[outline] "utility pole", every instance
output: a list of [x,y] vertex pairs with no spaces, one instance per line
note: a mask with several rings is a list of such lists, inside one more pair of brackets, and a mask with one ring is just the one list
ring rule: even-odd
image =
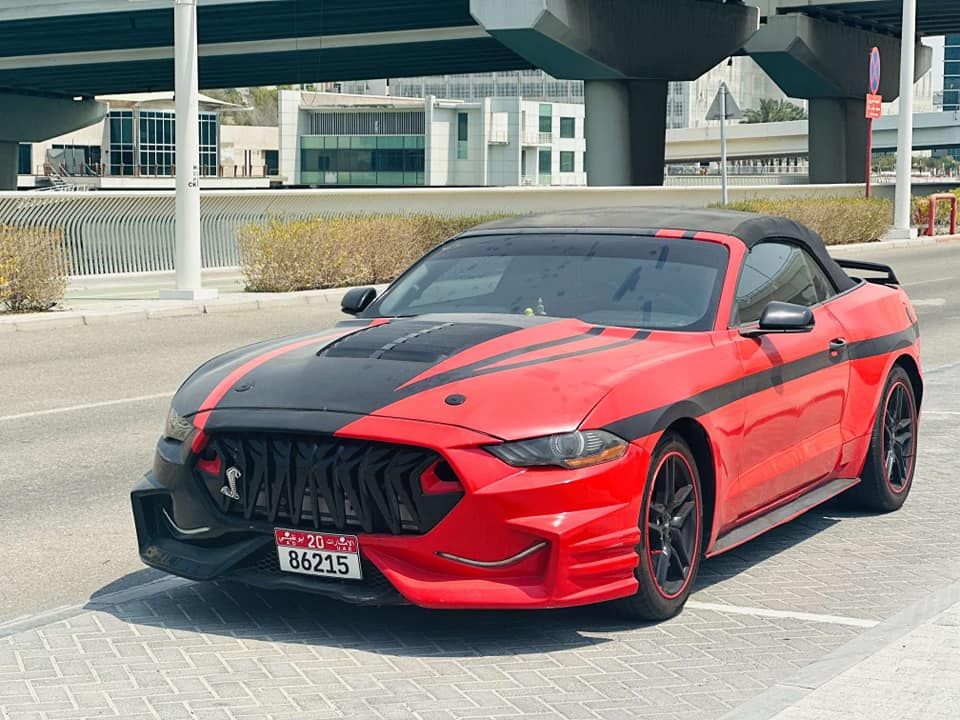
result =
[[916,22],[916,0],[903,0],[902,9],[901,59],[900,68],[900,99],[898,123],[898,144],[897,149],[894,228],[890,236],[901,239],[916,239],[916,230],[911,227],[912,165],[913,103],[913,89],[915,66]]
[[174,0],[176,164],[175,257],[176,291],[161,291],[161,297],[181,299],[208,299],[218,296],[215,289],[202,289],[201,228],[200,195],[199,104],[197,17],[197,0]]
[[720,134],[721,154],[721,172],[722,204],[725,208],[729,202],[728,191],[727,158],[726,128],[727,110],[727,89],[725,84],[721,84],[720,92],[721,104]]

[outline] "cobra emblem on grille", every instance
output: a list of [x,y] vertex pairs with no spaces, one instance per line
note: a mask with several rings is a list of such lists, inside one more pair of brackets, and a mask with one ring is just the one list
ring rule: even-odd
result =
[[242,473],[238,468],[231,466],[225,471],[227,484],[220,488],[220,493],[233,500],[240,501],[240,496],[237,490],[237,482],[242,477]]

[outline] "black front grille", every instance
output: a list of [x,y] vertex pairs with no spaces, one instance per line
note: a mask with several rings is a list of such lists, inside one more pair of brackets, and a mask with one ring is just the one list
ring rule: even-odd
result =
[[208,461],[219,457],[219,472],[215,475],[203,472],[210,462],[198,464],[197,472],[220,509],[226,514],[250,521],[260,521],[274,526],[323,531],[407,534],[420,534],[429,531],[452,509],[462,496],[462,492],[424,493],[420,477],[430,468],[440,478],[448,482],[456,479],[451,469],[437,453],[417,447],[336,438],[271,434],[222,434],[212,436],[203,454]]

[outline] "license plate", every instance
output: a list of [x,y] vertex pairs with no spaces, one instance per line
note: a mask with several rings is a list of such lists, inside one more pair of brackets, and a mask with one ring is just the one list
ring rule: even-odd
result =
[[362,579],[358,537],[351,535],[341,535],[294,530],[275,529],[275,538],[281,571],[312,576],[358,580]]

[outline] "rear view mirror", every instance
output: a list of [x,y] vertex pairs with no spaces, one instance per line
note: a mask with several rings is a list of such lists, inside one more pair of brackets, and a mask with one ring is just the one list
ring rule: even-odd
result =
[[745,329],[740,333],[746,336],[756,336],[771,333],[802,333],[809,332],[814,328],[815,320],[812,310],[808,307],[800,305],[778,301],[771,301],[765,307],[761,315],[758,328]]
[[352,288],[344,295],[341,301],[341,308],[342,312],[352,315],[356,315],[362,312],[374,301],[377,296],[377,291],[371,287],[363,287],[361,288]]

